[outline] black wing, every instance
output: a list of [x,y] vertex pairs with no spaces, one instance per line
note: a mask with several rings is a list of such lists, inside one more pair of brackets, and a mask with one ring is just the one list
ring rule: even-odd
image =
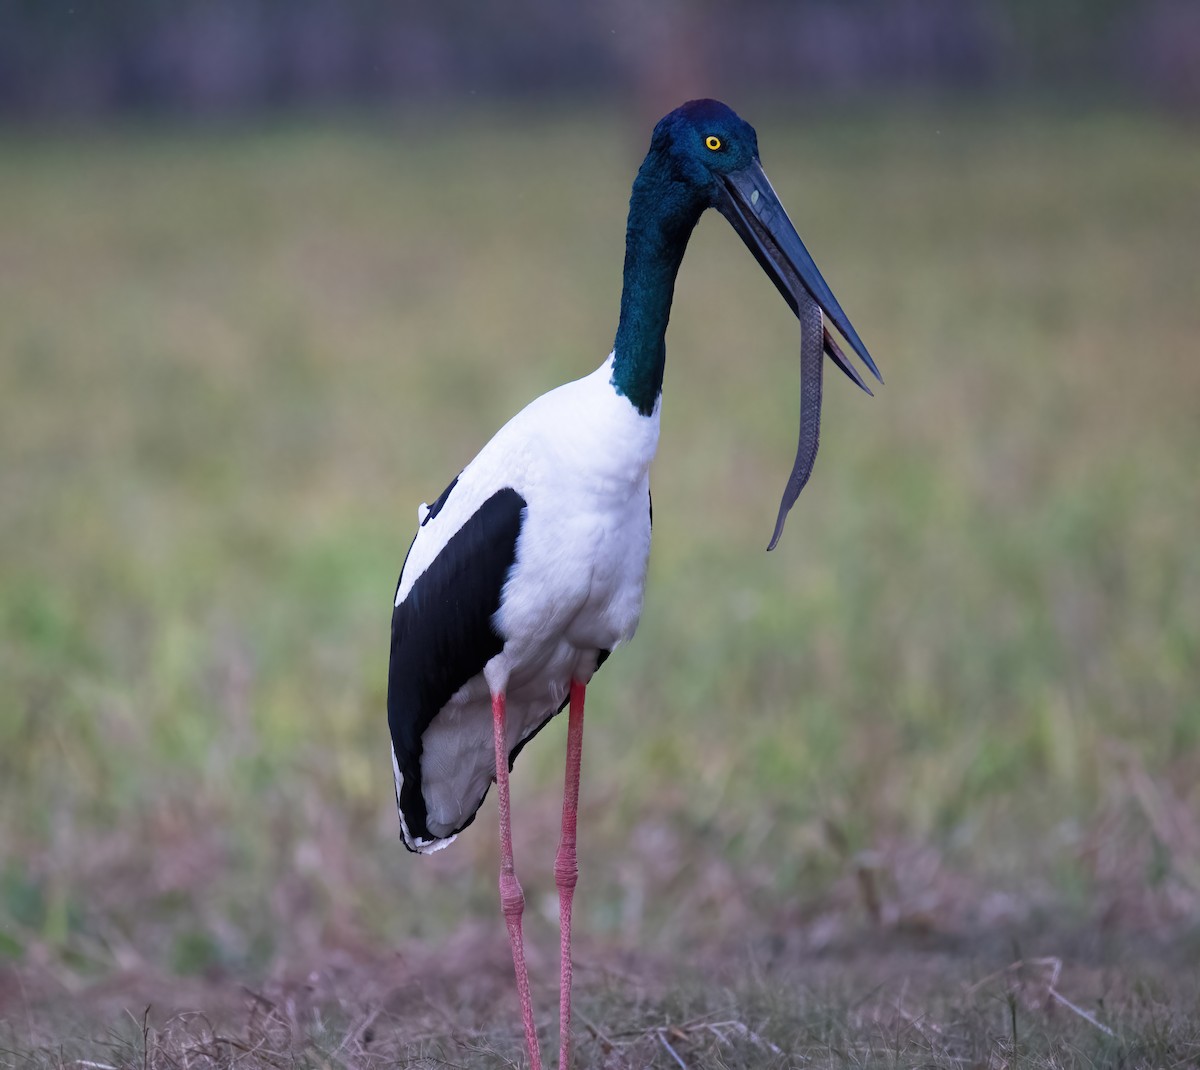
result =
[[[421,779],[422,738],[433,719],[459,688],[483,670],[488,661],[502,650],[503,642],[490,623],[500,606],[503,587],[512,565],[527,503],[516,490],[507,487],[490,496],[450,539],[393,612],[388,691],[388,716],[394,752],[404,782],[396,802],[412,839],[430,839]],[[430,510],[429,520],[441,508],[454,486],[453,482]]]

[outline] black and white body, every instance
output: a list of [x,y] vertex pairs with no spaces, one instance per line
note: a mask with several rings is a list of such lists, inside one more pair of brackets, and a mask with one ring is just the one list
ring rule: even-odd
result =
[[405,845],[425,853],[445,847],[473,818],[496,776],[491,695],[504,691],[509,760],[567,701],[571,680],[587,685],[600,660],[634,633],[641,613],[650,542],[649,469],[658,443],[659,409],[644,417],[612,389],[611,358],[595,372],[539,397],[503,427],[424,516],[403,568],[395,600],[389,701],[401,826]]
[[771,548],[812,468],[817,450],[823,357],[826,353],[863,389],[865,384],[825,326],[826,316],[878,379],[876,367],[800,240],[760,166],[754,129],[718,101],[692,101],[659,122],[631,195],[620,319],[612,352],[595,372],[540,396],[500,430],[432,505],[418,510],[419,526],[400,575],[394,601],[388,699],[397,799],[403,839],[408,849],[425,854],[446,847],[473,819],[493,781],[497,784],[501,848],[500,899],[510,935],[530,1062],[541,1067],[521,934],[523,898],[513,867],[508,775],[519,750],[557,713],[570,703],[562,834],[555,866],[561,925],[560,1068],[570,1063],[571,905],[576,876],[575,834],[585,688],[609,653],[633,636],[641,613],[651,537],[650,468],[657,447],[667,325],[675,279],[692,230],[704,210],[714,206],[729,220],[801,320],[801,431],[795,464],[781,503]]

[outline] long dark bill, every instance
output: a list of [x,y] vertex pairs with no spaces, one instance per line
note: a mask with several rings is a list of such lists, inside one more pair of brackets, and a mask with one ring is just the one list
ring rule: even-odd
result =
[[817,268],[776,195],[760,164],[756,161],[747,167],[725,176],[716,207],[727,218],[798,317],[801,324],[801,423],[796,458],[783,496],[768,551],[775,547],[781,535],[786,517],[810,477],[819,445],[823,353],[827,352],[841,370],[868,393],[872,393],[825,327],[822,314],[831,321],[879,382],[883,381],[868,351]]

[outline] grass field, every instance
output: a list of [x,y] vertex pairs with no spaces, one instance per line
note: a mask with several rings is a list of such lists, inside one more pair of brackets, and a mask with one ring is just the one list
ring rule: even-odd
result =
[[[1195,132],[1140,113],[859,113],[799,117],[751,111],[775,187],[888,379],[872,400],[829,372],[821,458],[776,553],[763,553],[795,444],[799,335],[780,298],[721,219],[704,220],[680,274],[669,351],[649,593],[640,632],[589,689],[577,920],[580,1066],[1196,1066],[1200,1059],[1200,157]],[[508,1066],[522,1061],[506,939],[496,906],[492,802],[453,850],[418,860],[398,846],[384,708],[390,596],[417,514],[507,417],[538,392],[598,365],[615,331],[627,190],[647,133],[604,113],[528,116],[491,112],[432,121],[0,135],[0,1066]],[[514,778],[517,844],[540,1028],[556,1035],[554,853],[565,725],[553,725],[522,755]]]

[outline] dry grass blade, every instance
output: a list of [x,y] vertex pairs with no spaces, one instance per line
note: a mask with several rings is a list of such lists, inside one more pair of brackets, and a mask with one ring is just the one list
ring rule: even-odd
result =
[[603,1052],[607,1054],[617,1048],[617,1043],[593,1021],[581,1012],[576,1009],[575,1014],[588,1031],[601,1046]]
[[1019,976],[1021,971],[1030,968],[1050,971],[1049,986],[1056,984],[1062,972],[1062,960],[1054,955],[1030,959],[1019,959],[1002,968],[991,973],[966,988],[967,995],[973,995],[991,983],[1002,978],[1014,978],[1018,986],[1027,983]]
[[782,1055],[783,1051],[780,1047],[762,1037],[740,1021],[731,1020],[721,1022],[709,1023],[705,1027],[716,1036],[723,1043],[729,1043],[728,1039],[723,1035],[722,1030],[729,1029],[739,1034],[753,1045],[768,1050],[777,1055]]
[[1094,1015],[1076,1005],[1051,986],[1048,990],[1048,995],[1060,1004],[1109,1036],[1120,1040],[1117,1033],[1107,1026],[1097,1020]]
[[678,1066],[683,1070],[689,1070],[688,1065],[678,1053],[667,1038],[667,1034],[673,1027],[661,1027],[654,1030],[655,1035],[662,1046]]
[[[1025,960],[1017,960],[1001,970],[992,973],[967,988],[967,994],[974,994],[994,981],[1002,979],[1006,981],[1006,992],[1013,1001],[1019,995],[1025,995],[1027,1003],[1032,1006],[1044,1005],[1051,1000],[1062,1006],[1111,1038],[1121,1039],[1115,1031],[1098,1020],[1095,1016],[1062,994],[1057,987],[1063,971],[1063,960],[1055,955]],[[1043,976],[1039,978],[1029,979],[1021,975],[1028,969],[1042,972]],[[1044,992],[1044,998],[1036,998],[1037,992]]]

